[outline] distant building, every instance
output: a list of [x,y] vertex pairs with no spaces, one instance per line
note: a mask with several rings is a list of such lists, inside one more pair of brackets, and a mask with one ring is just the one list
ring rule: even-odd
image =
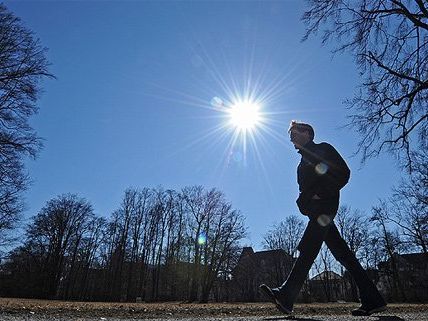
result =
[[410,254],[395,254],[386,261],[379,264],[379,271],[380,277],[377,285],[386,298],[390,301],[428,302],[428,253],[412,253]]
[[250,247],[244,247],[240,256],[238,263],[232,273],[232,281],[234,290],[232,299],[236,301],[245,301],[249,302],[260,301],[264,301],[267,299],[259,293],[258,288],[260,284],[264,283],[270,286],[274,287],[282,284],[290,272],[294,262],[293,257],[281,249],[275,250],[269,250],[256,252]]
[[309,282],[309,288],[310,294],[312,301],[321,302],[335,302],[339,300],[343,300],[345,296],[345,283],[343,277],[336,273],[332,271],[323,271],[312,278]]

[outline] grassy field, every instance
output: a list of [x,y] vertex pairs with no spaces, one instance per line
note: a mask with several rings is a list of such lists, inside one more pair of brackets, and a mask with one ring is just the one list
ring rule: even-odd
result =
[[[281,315],[271,303],[210,303],[206,304],[170,302],[166,303],[117,303],[95,302],[83,302],[5,298],[0,298],[0,313],[15,314],[23,315],[28,314],[86,317],[129,317],[150,318],[165,317],[218,316],[252,316]],[[310,304],[296,304],[295,308],[295,312],[300,315],[311,315],[315,314],[336,315],[348,314],[351,309],[359,305],[356,303],[314,303]],[[414,312],[424,312],[428,313],[428,304],[390,304],[388,310],[391,313]]]

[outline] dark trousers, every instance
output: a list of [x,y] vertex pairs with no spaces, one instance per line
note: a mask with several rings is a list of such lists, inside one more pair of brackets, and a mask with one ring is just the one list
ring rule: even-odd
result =
[[308,274],[310,269],[320,250],[322,243],[325,242],[336,260],[340,262],[350,273],[358,286],[361,302],[363,304],[379,304],[385,302],[374,284],[369,278],[366,272],[356,258],[342,237],[333,221],[325,227],[318,223],[316,217],[312,217],[308,224],[298,247],[300,254],[296,261],[288,278],[281,287],[279,287],[281,299],[286,306],[292,307]]

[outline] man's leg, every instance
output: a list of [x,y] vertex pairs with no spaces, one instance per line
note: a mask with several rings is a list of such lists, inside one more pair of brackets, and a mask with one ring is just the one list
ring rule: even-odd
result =
[[366,272],[341,236],[333,221],[326,235],[325,240],[326,244],[335,258],[348,270],[358,286],[362,305],[366,307],[376,307],[385,306],[386,303],[374,284],[368,276]]
[[294,303],[307,276],[310,269],[320,250],[323,241],[329,229],[329,225],[323,227],[315,219],[311,219],[308,224],[301,240],[298,246],[298,249],[300,253],[287,279],[278,289],[278,297],[284,305],[292,309]]

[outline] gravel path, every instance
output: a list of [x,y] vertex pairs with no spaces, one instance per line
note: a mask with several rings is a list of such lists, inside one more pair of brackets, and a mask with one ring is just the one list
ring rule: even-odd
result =
[[[262,316],[234,317],[204,317],[176,318],[170,317],[166,318],[156,319],[158,321],[282,321],[292,320],[295,321],[361,321],[428,321],[428,313],[424,312],[402,313],[393,314],[387,312],[380,314],[367,317],[353,317],[349,315],[310,315],[289,317],[273,316],[274,317]],[[147,320],[155,320],[136,317],[135,318],[99,317],[79,317],[55,315],[17,314],[0,313],[0,319],[3,321],[124,321]]]
[[360,321],[428,321],[428,304],[389,304],[387,311],[370,317],[352,317],[349,312],[359,304],[355,303],[326,303],[296,304],[295,309],[295,318],[285,317],[271,303],[214,303],[202,304],[175,302],[161,303],[118,303],[96,302],[79,302],[4,298],[0,298],[0,321],[122,321],[143,320],[166,321],[274,321],[286,320],[307,321],[347,321],[351,320]]

